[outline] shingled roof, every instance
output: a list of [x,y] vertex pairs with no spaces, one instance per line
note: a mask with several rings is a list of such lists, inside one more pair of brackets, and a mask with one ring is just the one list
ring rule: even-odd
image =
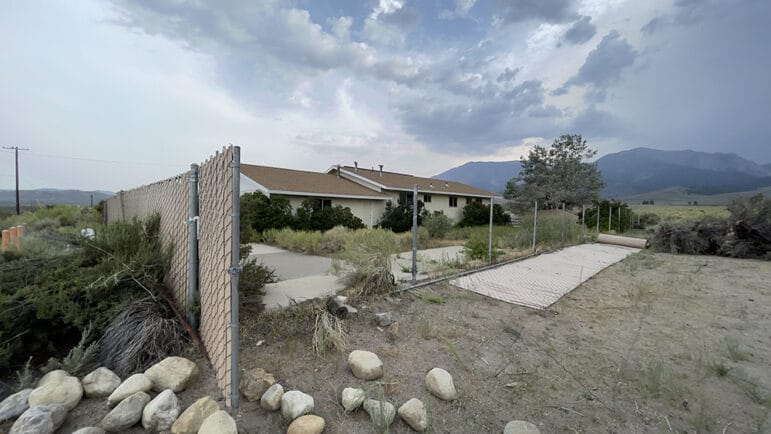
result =
[[387,195],[383,194],[333,174],[245,164],[241,163],[240,169],[242,174],[261,186],[268,190],[269,194],[309,195],[314,196],[360,198],[366,199],[387,200],[391,198]]
[[[413,185],[417,184],[419,193],[431,193],[467,196],[485,197],[487,198],[496,196],[496,194],[491,192],[476,188],[459,182],[430,178],[424,178],[406,174],[368,169],[345,166],[340,168],[342,174],[355,178],[359,177],[383,189],[390,190],[409,191],[413,191]],[[337,165],[327,171],[331,174],[337,170]]]

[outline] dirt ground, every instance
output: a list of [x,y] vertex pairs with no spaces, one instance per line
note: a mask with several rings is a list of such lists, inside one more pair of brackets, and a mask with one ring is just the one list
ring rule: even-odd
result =
[[[771,262],[700,256],[679,256],[642,252],[603,271],[543,312],[511,305],[444,284],[429,288],[422,299],[405,293],[398,298],[373,300],[355,304],[362,309],[344,322],[349,334],[348,350],[363,349],[377,353],[384,362],[384,377],[375,383],[355,379],[346,364],[347,354],[332,350],[317,359],[313,356],[311,340],[316,308],[308,303],[270,313],[243,311],[242,368],[262,367],[273,374],[286,390],[297,389],[313,395],[317,413],[327,421],[326,433],[373,433],[373,426],[364,410],[346,415],[338,402],[344,387],[363,387],[371,397],[383,396],[397,407],[414,396],[422,400],[428,408],[432,433],[500,433],[507,420],[522,419],[535,423],[543,433],[666,433],[670,432],[771,433]],[[257,402],[244,402],[234,414],[241,433],[283,433],[287,428],[279,412],[265,412]],[[222,401],[211,371],[192,345],[185,356],[197,361],[202,368],[202,377],[179,396],[183,409],[206,394]],[[461,398],[452,402],[442,402],[428,393],[424,381],[426,372],[438,366],[452,373]],[[83,400],[58,432],[66,434],[99,421],[108,411],[103,400]],[[374,325],[373,312],[390,311],[398,325],[381,331]],[[412,432],[397,415],[391,433]],[[8,432],[11,422],[0,424],[0,432]],[[142,433],[140,425],[126,432]]]
[[[700,256],[679,256],[641,252],[601,272],[544,312],[499,302],[443,283],[427,290],[445,301],[439,305],[404,293],[399,299],[372,301],[345,322],[349,335],[349,350],[364,349],[377,353],[384,362],[384,377],[376,383],[354,379],[346,363],[347,353],[331,351],[315,359],[311,349],[314,310],[308,304],[268,315],[244,314],[242,368],[261,367],[274,374],[285,390],[298,389],[314,396],[317,414],[326,420],[328,433],[372,433],[374,428],[363,410],[345,415],[338,401],[344,387],[363,387],[371,397],[383,396],[397,407],[414,396],[426,403],[433,433],[500,433],[507,420],[524,419],[536,424],[542,432],[619,433],[703,432],[732,433],[771,432],[769,416],[771,389],[771,262]],[[279,433],[287,429],[278,412],[264,412],[256,402],[244,402],[235,416],[241,431],[251,433]],[[461,397],[453,402],[442,402],[428,393],[424,381],[426,372],[440,366],[452,374]],[[399,325],[382,331],[374,325],[372,312],[390,311]],[[410,432],[408,426],[397,417],[391,432]]]

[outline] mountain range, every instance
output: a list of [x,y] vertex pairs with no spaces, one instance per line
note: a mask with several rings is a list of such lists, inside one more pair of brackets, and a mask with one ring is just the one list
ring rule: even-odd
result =
[[[24,190],[20,190],[20,202],[22,206],[37,205],[54,205],[61,204],[90,205],[93,194],[93,203],[96,204],[100,201],[112,197],[114,193],[106,191],[63,190],[47,188],[46,189]],[[4,206],[15,205],[15,190],[0,190],[0,206]]]
[[[771,164],[760,164],[730,153],[708,153],[689,150],[675,151],[668,151],[645,148],[636,148],[602,156],[596,162],[598,167],[607,185],[600,194],[604,197],[622,198],[664,190],[678,188],[683,192],[700,195],[710,195],[751,191],[771,186]],[[469,162],[436,175],[435,178],[457,181],[490,191],[501,193],[510,179],[518,175],[521,168],[521,161],[515,160],[503,162]]]

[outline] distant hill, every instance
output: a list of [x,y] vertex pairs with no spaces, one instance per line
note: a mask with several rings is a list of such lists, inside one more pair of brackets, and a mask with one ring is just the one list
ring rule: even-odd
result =
[[[20,201],[22,205],[56,205],[60,204],[89,205],[91,200],[91,194],[95,205],[101,200],[111,198],[115,194],[107,191],[92,191],[70,190],[48,189],[37,189],[35,190],[20,190]],[[4,206],[15,205],[15,190],[0,190],[0,206]]]
[[498,162],[469,162],[441,173],[432,178],[442,179],[459,182],[495,193],[502,193],[505,188],[508,181],[518,175],[521,169],[521,163],[517,160],[512,161]]
[[[604,197],[622,198],[678,187],[691,194],[706,195],[751,191],[771,186],[771,164],[758,164],[734,154],[722,153],[709,153],[686,150],[682,151],[665,151],[646,148],[636,148],[603,156],[597,160],[597,164],[606,182],[606,186],[602,193]],[[516,160],[505,162],[470,162],[437,175],[435,177],[464,183],[491,191],[501,193],[509,180],[517,175],[521,168],[521,162]]]
[[620,199],[631,204],[640,204],[644,201],[653,201],[658,205],[685,205],[696,202],[699,205],[726,205],[739,196],[748,198],[757,194],[762,194],[771,198],[771,187],[766,187],[752,191],[727,193],[708,195],[697,194],[684,187],[672,187],[666,189],[629,196]]
[[771,171],[763,166],[733,154],[694,152],[696,151],[664,151],[645,148],[637,148],[610,154],[597,160],[597,164],[607,184],[602,195],[609,197],[622,197],[674,187],[684,187],[696,194],[718,194],[753,190],[771,185]]

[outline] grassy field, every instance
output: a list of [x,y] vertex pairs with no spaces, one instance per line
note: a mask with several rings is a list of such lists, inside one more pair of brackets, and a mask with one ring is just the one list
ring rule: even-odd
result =
[[711,216],[723,218],[729,216],[729,213],[725,206],[712,206],[674,205],[630,205],[633,211],[640,214],[647,213],[655,214],[662,219],[694,219],[706,216]]

